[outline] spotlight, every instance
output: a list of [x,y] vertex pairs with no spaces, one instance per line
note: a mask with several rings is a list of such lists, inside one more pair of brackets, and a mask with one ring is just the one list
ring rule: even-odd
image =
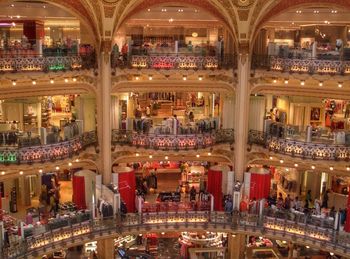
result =
[[36,85],[36,80],[32,80],[32,84],[35,85]]
[[286,78],[284,81],[285,84],[288,84],[289,82],[288,78],[287,80]]
[[3,172],[0,174],[5,175],[5,171],[1,171]]
[[72,79],[73,82],[76,82],[77,80],[76,76],[75,78],[74,76]]
[[284,160],[280,160],[280,163],[283,164],[284,162]]
[[68,166],[72,166],[72,163],[70,162],[69,161]]
[[149,79],[150,81],[153,80],[153,76],[151,75],[149,75]]
[[323,82],[321,80],[319,83],[320,88],[321,87],[323,86]]
[[273,79],[273,83],[277,83],[277,79]]
[[79,162],[79,159],[76,159],[75,162]]
[[198,154],[195,156],[198,158],[201,156]]
[[339,89],[340,87],[341,89],[343,85],[340,81],[338,84]]
[[149,155],[149,158],[152,159],[153,157],[153,155]]
[[170,158],[167,156],[165,156],[165,160],[168,160]]
[[203,76],[198,76],[198,80],[201,81],[203,80]]
[[208,156],[211,156],[212,155],[211,152],[208,152]]
[[293,165],[296,167],[298,167],[298,164],[296,163]]
[[136,157],[139,157],[139,153],[136,153]]
[[301,86],[304,86],[305,84],[305,80],[301,80],[300,83]]
[[185,74],[183,77],[184,82],[185,81],[187,80],[187,76]]
[[136,76],[135,79],[137,81],[140,79],[139,76]]
[[350,171],[350,166],[347,166],[346,169],[348,171]]
[[314,170],[315,168],[314,164],[313,166],[312,164],[311,169]]
[[23,175],[23,171],[20,171],[19,174],[22,175]]
[[335,170],[334,169],[333,165],[332,167],[331,165],[329,169],[331,170],[329,171],[331,171]]
[[165,232],[161,232],[162,235],[165,235]]
[[273,160],[273,157],[271,156],[268,158],[271,160]]
[[307,249],[311,248],[309,247],[311,246],[306,246]]
[[237,236],[234,234],[230,235],[234,238]]
[[41,169],[40,168],[39,173],[42,173],[44,171]]
[[16,86],[17,82],[16,84],[16,80],[12,80],[12,85],[15,86]]
[[50,84],[54,84],[54,79],[50,79]]
[[56,166],[55,169],[58,170],[61,168],[58,166]]
[[64,81],[66,83],[68,83],[69,79],[68,81],[68,78],[65,78]]

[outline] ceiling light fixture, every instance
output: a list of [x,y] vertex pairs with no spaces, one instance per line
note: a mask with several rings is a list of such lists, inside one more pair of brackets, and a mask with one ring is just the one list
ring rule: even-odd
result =
[[56,166],[55,169],[58,170],[61,168],[58,166]]
[[201,156],[198,154],[195,156],[198,158]]
[[285,79],[284,83],[287,84],[289,83],[289,80],[287,79]]
[[73,82],[76,82],[77,80],[76,76],[75,78],[74,76],[72,79]]
[[5,171],[1,171],[3,172],[0,174],[5,175]]
[[320,88],[321,87],[323,86],[323,82],[321,80],[319,83]]
[[152,159],[153,157],[153,155],[149,155],[149,158]]
[[273,79],[273,83],[277,83],[277,79]]
[[165,160],[168,160],[170,158],[167,156],[165,156]]
[[35,85],[36,85],[36,80],[32,80],[32,84]]
[[201,81],[203,80],[203,76],[199,75],[201,76],[198,76],[198,80]]
[[294,167],[298,167],[298,164],[296,163],[295,162]]
[[208,156],[211,156],[212,155],[211,152],[208,152]]
[[16,80],[12,80],[12,85],[15,86],[16,86],[17,82],[16,84]]
[[64,81],[66,83],[68,83],[69,79],[68,81],[68,78],[65,78]]
[[153,76],[151,75],[149,75],[149,79],[150,81],[153,80]]
[[139,157],[139,153],[134,154],[137,156],[135,157]]
[[187,76],[185,75],[183,75],[183,80],[186,81],[187,80]]
[[284,162],[284,160],[281,159],[280,162],[282,165]]
[[316,168],[313,164],[311,167],[312,171],[313,170]]
[[20,171],[19,174],[22,175],[23,175],[23,171]]
[[334,169],[333,165],[332,167],[331,165],[329,169],[331,170],[329,171],[331,171],[335,170]]
[[54,79],[50,79],[50,84],[54,84]]
[[340,88],[344,87],[343,86],[343,85],[340,81],[338,84],[339,89]]
[[305,84],[305,80],[301,80],[300,83],[301,86],[304,86]]

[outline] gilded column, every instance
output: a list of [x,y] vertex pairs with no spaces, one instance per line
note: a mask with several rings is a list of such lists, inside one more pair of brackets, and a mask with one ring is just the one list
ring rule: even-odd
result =
[[250,66],[249,55],[249,43],[240,43],[238,61],[238,83],[236,91],[235,102],[235,107],[235,145],[234,156],[235,154],[234,164],[236,180],[243,181],[244,174],[246,166],[246,157],[247,149],[248,133],[249,111],[249,96],[250,98],[249,81]]
[[101,54],[99,58],[100,70],[99,74],[100,74],[99,90],[97,95],[98,103],[97,101],[98,119],[98,133],[100,148],[100,161],[101,165],[100,167],[103,178],[103,183],[107,184],[111,182],[111,172],[112,168],[111,153],[111,61],[110,57],[111,49],[111,40],[104,40],[101,44]]

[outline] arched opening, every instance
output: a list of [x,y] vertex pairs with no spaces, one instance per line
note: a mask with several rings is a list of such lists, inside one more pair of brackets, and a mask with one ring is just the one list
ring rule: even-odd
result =
[[[0,30],[1,40],[0,44],[1,54],[19,54],[23,55],[27,54],[34,55],[58,55],[75,54],[85,51],[88,46],[95,47],[97,42],[96,36],[96,29],[85,7],[81,6],[79,0],[72,6],[65,2],[58,5],[54,2],[34,1],[7,1],[0,1],[0,7],[2,11],[0,18]],[[92,29],[94,34],[90,33]]]
[[[159,4],[142,4],[138,6],[124,19],[122,24],[118,28],[113,37],[114,46],[113,51],[120,59],[125,61],[133,56],[147,55],[160,56],[169,56],[188,57],[214,57],[223,60],[227,54],[233,56],[235,48],[231,29],[222,17],[214,10],[209,11],[207,6],[202,7],[194,4],[192,5],[188,4],[184,1],[180,3],[167,1],[159,1]],[[139,63],[136,59],[130,61],[134,67],[143,68],[142,64],[134,64]],[[156,64],[153,68],[167,68],[163,61],[162,64]],[[189,66],[184,68],[194,68]]]

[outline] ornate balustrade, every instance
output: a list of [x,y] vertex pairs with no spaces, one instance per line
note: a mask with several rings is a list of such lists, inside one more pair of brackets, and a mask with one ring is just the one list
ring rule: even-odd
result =
[[133,146],[153,149],[158,150],[183,150],[192,149],[205,148],[221,143],[227,143],[232,144],[234,141],[234,129],[222,129],[220,130],[216,130],[209,133],[196,134],[182,135],[169,135],[147,134],[142,134],[130,131],[122,130],[112,130],[112,143],[119,145],[128,145]]
[[248,144],[255,144],[263,146],[271,151],[285,155],[288,155],[294,157],[299,157],[304,159],[325,160],[346,161],[350,159],[350,147],[343,145],[322,144],[309,142],[297,141],[291,139],[279,138],[271,136],[262,132],[250,130],[249,135]]
[[273,71],[288,72],[304,73],[315,74],[337,74],[342,75],[350,73],[350,61],[336,60],[318,59],[306,58],[308,59],[288,58],[284,58],[272,56],[253,56],[252,64],[252,68],[255,69],[261,68]]
[[54,144],[37,146],[27,147],[17,148],[19,147],[0,148],[0,163],[7,164],[11,164],[15,163],[19,164],[23,163],[27,163],[29,164],[37,162],[44,162],[53,161],[59,159],[63,159],[71,157],[75,154],[77,154],[86,147],[93,144],[97,143],[97,138],[95,130],[90,132],[85,132],[80,136],[70,140]]
[[208,212],[191,211],[187,212],[148,213],[144,214],[128,214],[120,218],[90,221],[47,232],[37,236],[29,237],[16,247],[4,248],[2,252],[5,259],[20,258],[30,258],[37,257],[45,253],[49,253],[64,247],[76,246],[92,240],[96,240],[131,233],[144,233],[152,231],[160,232],[163,231],[183,231],[190,230],[222,231],[255,235],[263,235],[272,238],[281,238],[328,251],[333,251],[342,255],[345,255],[350,252],[350,237],[348,234],[335,231],[331,228],[319,227],[312,224],[306,224],[295,221],[264,215],[260,217],[258,215],[242,214],[230,214],[219,212]]
[[180,55],[182,54],[169,54],[155,55],[134,55],[129,58],[131,60],[125,61],[118,59],[112,59],[112,67],[126,68],[147,69],[179,69],[186,70],[191,69],[195,70],[212,69],[212,70],[219,69],[234,69],[237,67],[236,58],[233,54],[231,55],[227,54],[222,57],[212,56]]
[[96,59],[95,54],[91,54],[87,55],[79,55],[57,56],[26,56],[14,55],[16,56],[8,55],[0,55],[0,72],[29,72],[27,71],[36,72],[63,71],[68,70],[87,69],[91,69],[96,67]]

